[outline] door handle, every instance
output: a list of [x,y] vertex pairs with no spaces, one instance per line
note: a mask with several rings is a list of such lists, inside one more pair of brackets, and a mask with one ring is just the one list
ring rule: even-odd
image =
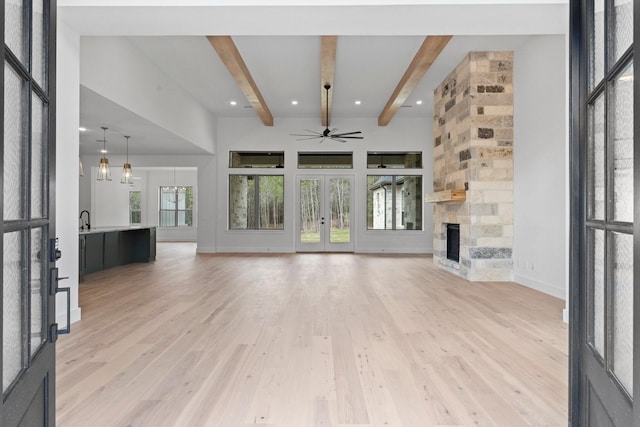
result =
[[70,323],[71,318],[70,303],[70,287],[58,287],[58,281],[70,279],[68,276],[62,277],[58,277],[58,268],[52,268],[51,270],[50,287],[49,291],[51,295],[55,295],[62,292],[66,293],[66,315],[67,321],[66,328],[62,329],[58,329],[57,323],[53,323],[51,326],[52,331],[51,335],[53,343],[57,339],[57,335],[62,334],[70,334]]

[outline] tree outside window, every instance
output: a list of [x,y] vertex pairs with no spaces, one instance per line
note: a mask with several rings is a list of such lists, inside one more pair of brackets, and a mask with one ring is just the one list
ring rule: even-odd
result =
[[193,187],[187,186],[164,186],[160,188],[160,200],[159,223],[160,227],[193,227]]
[[269,176],[263,175],[230,175],[229,180],[229,228],[233,230],[284,230],[284,176],[280,175]]
[[138,225],[142,223],[141,218],[141,191],[129,191],[129,216],[131,225]]

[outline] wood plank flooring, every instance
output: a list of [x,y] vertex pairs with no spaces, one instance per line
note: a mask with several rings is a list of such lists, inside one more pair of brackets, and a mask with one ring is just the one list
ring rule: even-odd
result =
[[79,288],[83,319],[72,326],[72,334],[59,339],[57,349],[57,421],[59,426],[216,426],[227,427],[268,426],[567,426],[567,327],[561,320],[564,302],[513,283],[470,283],[434,267],[430,256],[410,256],[335,254],[195,255],[195,244],[161,243],[156,263],[129,265],[89,275]]

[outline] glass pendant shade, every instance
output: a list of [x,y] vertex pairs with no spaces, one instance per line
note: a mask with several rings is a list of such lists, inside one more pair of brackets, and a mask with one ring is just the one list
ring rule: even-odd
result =
[[119,181],[123,184],[133,184],[133,175],[130,163],[124,163],[123,168],[121,176],[121,181]]
[[131,166],[128,159],[128,152],[129,140],[130,136],[124,136],[126,139],[126,161],[124,165],[123,164],[123,168],[121,176],[121,181],[119,181],[123,184],[133,184],[133,174]]
[[109,160],[104,157],[100,159],[100,164],[98,169],[97,180],[102,181],[110,181],[112,180],[111,175],[111,173],[108,161]]
[[103,142],[103,149],[102,151],[103,155],[100,161],[97,176],[97,181],[111,181],[111,173],[108,160],[106,157],[106,133],[107,127],[102,127],[103,131],[103,140],[99,142]]

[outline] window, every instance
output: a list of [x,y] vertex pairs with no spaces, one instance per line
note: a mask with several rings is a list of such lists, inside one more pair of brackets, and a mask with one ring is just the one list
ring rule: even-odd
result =
[[387,168],[391,169],[414,168],[418,169],[422,167],[422,152],[367,152],[367,168],[374,169],[382,169]]
[[232,151],[230,154],[230,168],[284,168],[284,152],[246,152]]
[[160,188],[160,198],[159,227],[189,227],[193,226],[193,188],[188,186],[164,186]]
[[141,218],[141,191],[129,191],[129,216],[131,225],[137,225],[142,223]]
[[372,230],[422,230],[422,176],[376,176],[368,175],[367,180],[367,229]]
[[280,175],[267,176],[263,175],[230,175],[229,184],[229,228],[233,230],[284,230],[284,176]]
[[353,153],[349,152],[298,152],[298,169],[353,169]]

